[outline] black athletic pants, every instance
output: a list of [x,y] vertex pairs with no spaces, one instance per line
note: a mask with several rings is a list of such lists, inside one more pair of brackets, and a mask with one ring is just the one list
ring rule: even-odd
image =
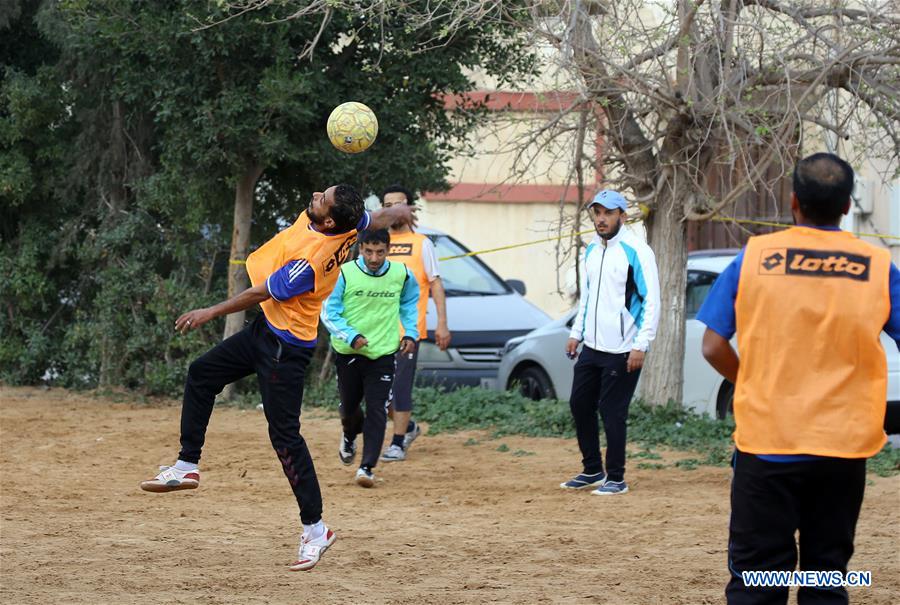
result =
[[395,377],[392,389],[392,402],[394,411],[403,412],[411,412],[413,407],[413,400],[412,395],[416,372],[419,343],[416,343],[416,350],[411,354],[406,354],[399,352],[395,355],[396,362],[395,371]]
[[[349,439],[355,439],[358,434],[363,433],[363,452],[360,466],[375,467],[379,458],[384,440],[387,413],[386,408],[390,397],[395,369],[395,357],[392,353],[373,360],[361,355],[347,355],[336,353],[335,357],[340,403],[339,410],[345,436]],[[365,415],[361,408],[361,402],[364,398],[366,403]]]
[[583,468],[585,473],[592,474],[602,472],[604,468],[599,445],[598,409],[603,422],[607,442],[606,471],[611,481],[624,481],[626,434],[628,409],[638,381],[640,370],[628,373],[626,369],[628,354],[617,354],[601,352],[584,346],[575,367],[570,407],[575,424],[578,443],[583,457]]
[[[757,570],[794,571],[798,561],[795,532],[799,531],[799,567],[801,571],[838,571],[845,573],[854,548],[854,535],[865,487],[865,459],[822,458],[818,460],[795,462],[772,462],[738,451],[734,457],[734,472],[731,495],[732,510],[729,536],[728,563],[732,578],[726,588],[727,602],[732,605],[757,604],[785,604],[790,590],[786,587],[746,587],[740,572]],[[848,603],[848,594],[845,588],[803,588],[798,589],[797,600],[800,605]]]
[[261,314],[241,331],[218,344],[190,365],[184,393],[181,423],[181,451],[178,459],[195,463],[199,461],[216,395],[228,384],[253,373],[257,376],[270,439],[300,507],[301,520],[305,524],[314,524],[322,518],[322,498],[312,459],[306,443],[300,432],[300,416],[305,373],[314,349],[290,345],[280,340],[269,328]]

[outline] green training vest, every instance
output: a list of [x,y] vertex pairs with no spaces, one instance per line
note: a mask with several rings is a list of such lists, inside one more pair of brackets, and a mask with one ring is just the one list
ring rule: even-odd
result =
[[360,268],[355,260],[342,265],[341,272],[345,281],[343,297],[344,310],[343,317],[354,329],[368,340],[368,345],[359,350],[354,350],[343,339],[332,337],[332,345],[337,352],[348,355],[357,354],[373,359],[393,354],[399,349],[400,339],[400,299],[402,290],[407,277],[406,265],[389,262],[388,270],[380,276],[370,275]]

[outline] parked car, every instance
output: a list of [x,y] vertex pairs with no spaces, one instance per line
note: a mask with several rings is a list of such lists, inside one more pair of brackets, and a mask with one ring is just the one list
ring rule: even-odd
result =
[[[690,253],[687,268],[686,325],[683,402],[685,406],[701,414],[723,418],[732,411],[734,388],[732,384],[721,377],[702,357],[701,346],[705,325],[695,319],[696,315],[717,277],[733,259],[738,251],[732,250]],[[498,374],[498,389],[517,389],[530,398],[567,398],[571,390],[574,361],[567,358],[564,351],[575,313],[574,309],[564,316],[522,337],[511,339],[506,345]],[[882,333],[882,343],[888,362],[888,414],[885,428],[891,433],[900,432],[900,353],[895,342]]]
[[[441,351],[434,343],[434,330],[436,326],[436,313],[433,300],[429,300],[427,319],[428,338],[420,343],[417,378],[420,384],[433,384],[445,386],[460,386],[465,385],[494,387],[503,347],[512,338],[521,336],[550,321],[549,316],[524,298],[525,284],[519,280],[503,280],[477,256],[468,256],[440,262],[441,277],[447,296],[448,325],[453,337],[448,351]],[[447,233],[420,226],[417,231],[428,236],[434,243],[438,258],[468,254],[470,250]]]

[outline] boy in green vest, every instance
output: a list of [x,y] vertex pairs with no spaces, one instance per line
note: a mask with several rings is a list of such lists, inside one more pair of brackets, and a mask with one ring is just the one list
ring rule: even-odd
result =
[[[335,353],[343,437],[338,454],[343,464],[350,465],[356,457],[356,435],[363,432],[363,453],[360,467],[356,474],[356,483],[364,487],[372,487],[374,483],[373,469],[377,463],[384,439],[387,407],[395,370],[395,354],[414,355],[418,335],[417,327],[419,288],[416,280],[404,264],[387,261],[390,239],[386,229],[359,232],[360,258],[342,265],[336,286],[323,307],[321,318],[331,335],[331,343]],[[361,402],[365,397],[366,413],[362,413]],[[401,323],[404,333],[402,340],[400,334]]]

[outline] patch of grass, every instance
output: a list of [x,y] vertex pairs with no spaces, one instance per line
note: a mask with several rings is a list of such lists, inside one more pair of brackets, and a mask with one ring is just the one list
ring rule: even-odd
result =
[[470,438],[462,445],[467,446],[474,446],[479,444],[480,442],[474,438]]
[[[468,386],[450,392],[432,387],[418,387],[414,390],[415,418],[429,424],[429,432],[433,434],[466,430],[492,430],[491,440],[510,435],[571,438],[576,435],[568,403],[557,400],[532,401],[515,392],[487,390]],[[734,448],[731,436],[734,430],[734,419],[720,420],[698,415],[674,403],[663,406],[651,406],[636,399],[629,408],[628,441],[644,449],[629,457],[647,460],[658,460],[662,457],[652,449],[659,447],[699,454],[675,464],[678,468],[691,469],[700,465],[729,466]],[[337,408],[338,400],[335,379],[322,382],[310,379],[304,394],[304,406]],[[888,446],[869,461],[868,470],[883,477],[900,473],[900,450]],[[502,444],[497,451],[509,451],[508,445]],[[478,441],[471,439],[465,445],[476,445]]]
[[658,453],[647,450],[643,450],[632,454],[628,454],[628,458],[636,458],[656,460],[659,460],[663,457]]
[[663,406],[651,406],[636,400],[630,408],[628,432],[630,441],[641,444],[648,449],[659,446],[680,450],[700,452],[707,454],[702,464],[723,466],[729,463],[733,448],[731,437],[734,428],[733,419],[722,421],[698,415],[673,403]]
[[883,477],[891,476],[900,473],[900,448],[893,448],[890,444],[886,444],[884,448],[875,456],[867,461],[867,470]]
[[146,404],[150,401],[147,396],[139,392],[116,388],[101,387],[93,391],[94,395],[100,398],[105,399],[113,403]]
[[667,468],[667,464],[657,463],[641,462],[637,464],[638,469],[653,470],[659,470]]
[[675,462],[674,466],[680,468],[687,470],[694,470],[703,462],[696,458],[687,458]]
[[507,452],[511,449],[505,444],[500,444],[496,449],[496,451],[501,452]]
[[515,457],[519,457],[532,456],[537,454],[534,452],[521,449],[518,449],[511,454]]

